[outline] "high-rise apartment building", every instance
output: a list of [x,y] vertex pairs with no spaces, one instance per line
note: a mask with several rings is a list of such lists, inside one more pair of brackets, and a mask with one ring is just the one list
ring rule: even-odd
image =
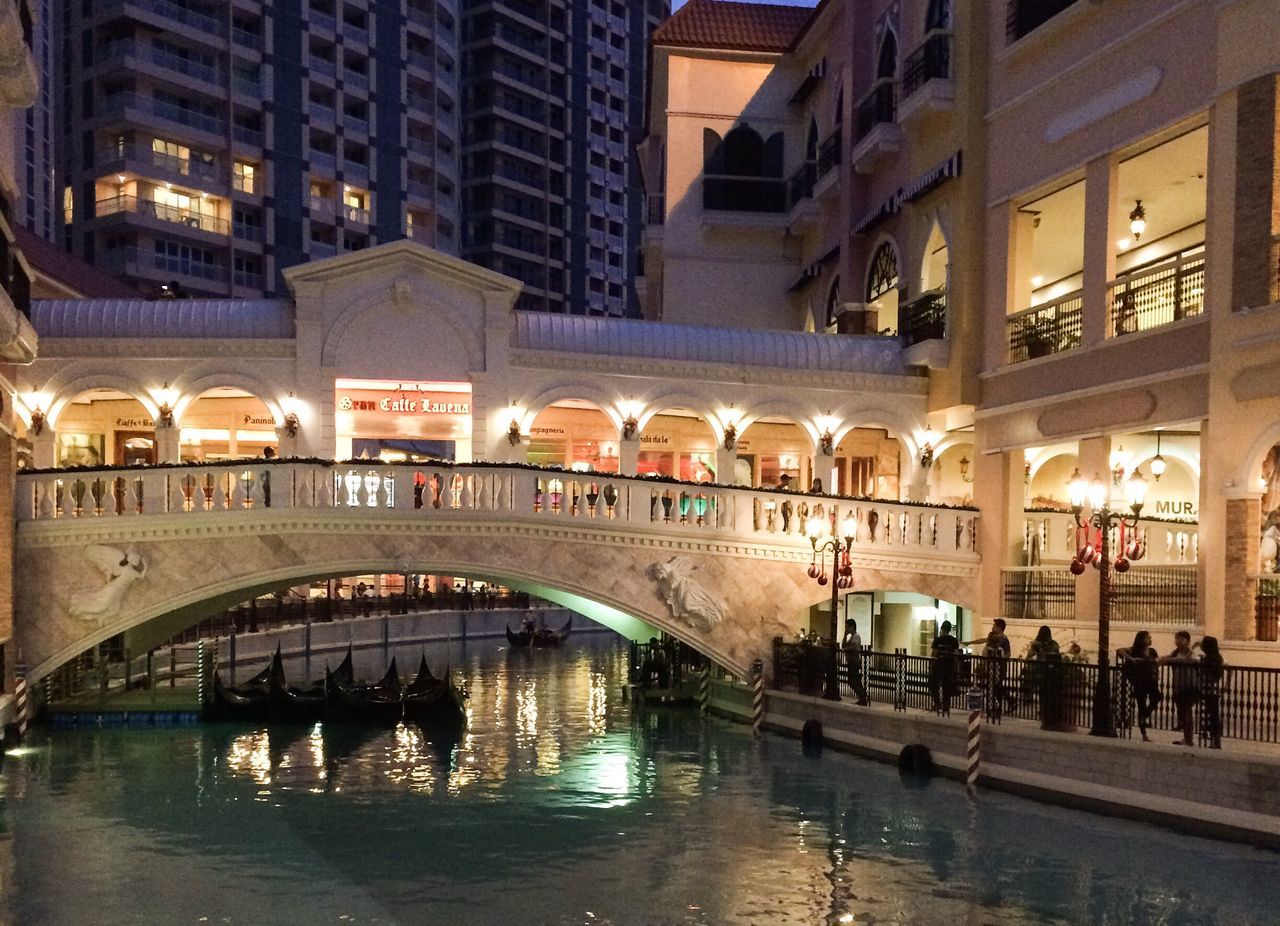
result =
[[15,153],[20,193],[15,202],[17,214],[15,221],[46,240],[53,241],[57,229],[54,193],[53,116],[51,75],[52,57],[52,39],[50,19],[54,3],[50,0],[27,0],[33,16],[31,36],[31,59],[37,74],[38,84],[35,101],[21,113],[19,125],[14,133]]
[[463,0],[464,149],[462,162],[464,223],[462,253],[467,259],[515,277],[525,284],[518,308],[583,314],[634,315],[631,288],[642,223],[642,200],[631,157],[634,130],[643,123],[648,36],[671,9],[667,0]]
[[103,0],[54,4],[57,176],[56,196],[65,248],[152,291],[172,281],[187,293],[257,296],[281,290],[279,271],[301,262],[408,236],[454,254],[459,250],[459,13],[455,0]]

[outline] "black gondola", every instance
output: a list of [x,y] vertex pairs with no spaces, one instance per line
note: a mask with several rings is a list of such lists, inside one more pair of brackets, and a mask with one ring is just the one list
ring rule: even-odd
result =
[[352,647],[349,645],[348,649],[343,659],[335,670],[332,671],[332,675],[337,682],[350,688],[354,683],[353,654]]
[[572,631],[572,616],[560,631],[555,631],[545,628],[541,628],[535,631],[532,636],[532,646],[537,647],[557,647],[564,643]]
[[213,676],[213,699],[208,711],[210,719],[219,720],[263,720],[268,717],[270,710],[270,699],[268,689],[259,686],[229,687],[223,684],[219,671],[215,670]]
[[438,730],[460,731],[466,722],[465,695],[453,682],[450,673],[446,672],[444,678],[437,678],[431,674],[424,656],[421,661],[418,675],[405,691],[404,702],[405,717],[422,727]]
[[304,690],[288,686],[284,670],[281,651],[278,645],[270,668],[269,693],[270,715],[272,720],[291,722],[304,722],[320,719],[324,714],[326,701],[324,687],[315,687]]
[[534,635],[532,631],[524,630],[518,633],[513,632],[509,626],[506,627],[506,634],[509,644],[514,648],[525,648],[531,646]]
[[371,686],[342,684],[331,671],[326,670],[325,688],[326,708],[328,715],[338,720],[392,723],[400,719],[403,711],[403,695],[394,656],[387,672],[379,682]]
[[431,673],[424,654],[421,658],[417,674],[414,679],[405,689],[405,696],[409,697],[429,689],[436,685],[440,680]]

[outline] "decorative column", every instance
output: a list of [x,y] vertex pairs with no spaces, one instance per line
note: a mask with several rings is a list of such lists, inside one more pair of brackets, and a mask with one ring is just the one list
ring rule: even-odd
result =
[[[1223,634],[1227,640],[1251,640],[1256,638],[1255,601],[1257,582],[1249,576],[1259,570],[1258,551],[1261,532],[1261,495],[1226,499],[1224,533],[1222,540],[1225,563]],[[1200,543],[1203,552],[1205,539],[1202,535]],[[1206,633],[1213,632],[1206,626]]]
[[737,457],[736,444],[734,449],[726,449],[722,445],[717,447],[715,460],[716,466],[716,482],[732,486],[735,482]]
[[619,443],[619,474],[623,476],[633,476],[637,474],[638,466],[639,441],[637,435],[630,439],[622,439]]
[[33,467],[41,469],[53,468],[57,465],[56,452],[56,436],[54,428],[46,423],[40,434],[31,436],[33,452]]
[[1004,611],[1003,582],[1003,567],[1024,565],[1023,536],[1024,514],[1024,461],[1021,451],[1009,452],[981,453],[975,448],[973,498],[982,513],[978,520],[979,547],[981,551],[979,617],[982,622],[998,616],[1010,617]]
[[[1078,442],[1078,468],[1081,475],[1086,481],[1093,479],[1096,474],[1111,489],[1110,436],[1103,436],[1083,439]],[[1081,630],[1097,626],[1100,585],[1099,572],[1091,567],[1075,580],[1075,620],[1082,625]]]
[[[1117,206],[1117,182],[1118,162],[1108,154],[1091,162],[1086,166],[1081,344],[1086,347],[1101,344],[1105,339],[1109,325],[1108,314],[1107,283],[1115,277],[1115,251],[1113,221]],[[1085,478],[1093,478],[1090,470]]]
[[155,424],[155,450],[157,463],[176,463],[180,461],[180,429],[177,423],[165,426],[158,421]]

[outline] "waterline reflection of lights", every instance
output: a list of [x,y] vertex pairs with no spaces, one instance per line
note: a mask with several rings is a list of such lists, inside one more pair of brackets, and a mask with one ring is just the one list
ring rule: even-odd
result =
[[523,685],[516,691],[516,713],[515,717],[517,738],[517,744],[521,746],[532,745],[536,739],[538,715],[537,694],[537,682],[531,679]]
[[237,736],[229,746],[227,754],[227,766],[230,771],[247,775],[256,783],[266,785],[271,783],[270,737],[267,729]]
[[308,737],[308,746],[313,764],[317,770],[317,778],[323,781],[327,776],[327,767],[322,728],[322,723],[316,723]]
[[587,703],[587,720],[588,734],[596,736],[602,735],[606,732],[608,679],[603,672],[592,672],[589,679],[589,687]]

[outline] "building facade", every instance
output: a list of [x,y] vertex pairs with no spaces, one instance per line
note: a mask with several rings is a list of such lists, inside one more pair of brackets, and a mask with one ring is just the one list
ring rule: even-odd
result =
[[649,34],[669,12],[670,2],[659,0],[626,3],[615,0],[465,0],[463,7],[464,149],[462,165],[465,222],[462,255],[467,259],[520,280],[525,286],[518,300],[520,309],[616,316],[634,315],[632,289],[643,202],[633,174],[632,144],[642,118]]
[[456,254],[459,245],[460,13],[453,0],[290,0],[282,3],[157,0],[145,3],[56,4],[56,155],[62,243],[70,251],[153,292],[168,283],[189,294],[255,297],[282,291],[283,268],[406,236]]

